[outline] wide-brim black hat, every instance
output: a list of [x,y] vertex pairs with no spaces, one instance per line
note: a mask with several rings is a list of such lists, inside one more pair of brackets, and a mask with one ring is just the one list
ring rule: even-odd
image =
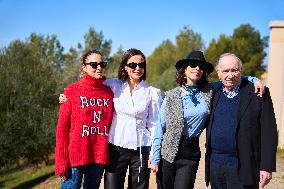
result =
[[204,64],[206,68],[206,72],[208,73],[212,73],[214,71],[214,67],[211,63],[207,62],[203,54],[203,52],[199,51],[193,51],[188,54],[188,56],[184,59],[182,59],[178,61],[177,62],[175,66],[176,66],[176,69],[178,69],[182,68],[184,64],[188,64],[189,62],[196,61]]

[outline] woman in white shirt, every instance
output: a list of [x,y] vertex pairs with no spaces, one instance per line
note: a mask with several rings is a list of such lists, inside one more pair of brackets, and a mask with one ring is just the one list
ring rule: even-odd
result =
[[115,111],[113,117],[112,125],[109,134],[109,153],[110,163],[106,170],[105,179],[105,189],[123,189],[127,169],[129,166],[129,178],[128,185],[136,189],[144,189],[148,188],[150,171],[148,168],[147,164],[150,148],[155,126],[158,120],[158,115],[161,99],[160,90],[151,86],[144,81],[146,78],[146,59],[144,55],[140,50],[134,49],[129,49],[123,54],[118,74],[118,79],[107,80],[105,84],[111,87],[114,93],[114,103]]
[[149,182],[150,170],[147,165],[150,149],[155,127],[158,121],[158,115],[161,102],[161,97],[160,90],[151,86],[145,82],[146,76],[146,60],[145,56],[140,50],[134,49],[129,49],[123,54],[120,67],[118,73],[118,78],[111,79],[105,81],[105,84],[111,88],[114,94],[114,111],[112,123],[109,133],[109,164],[106,169],[104,180],[106,189],[123,189],[127,170],[129,167],[128,187],[135,189],[145,189],[149,187]]

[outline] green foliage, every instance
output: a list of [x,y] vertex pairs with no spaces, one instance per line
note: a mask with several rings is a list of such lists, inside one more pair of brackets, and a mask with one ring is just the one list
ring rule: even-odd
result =
[[[111,48],[111,40],[104,39],[103,32],[97,32],[91,27],[84,37],[85,42],[84,47],[78,43],[78,48],[71,48],[65,54],[63,48],[55,35],[48,36],[32,33],[25,41],[15,40],[7,47],[0,49],[0,141],[0,167],[6,167],[11,165],[25,162],[36,165],[44,161],[47,165],[51,162],[49,156],[53,153],[55,144],[55,129],[57,120],[58,100],[59,93],[63,91],[63,87],[71,83],[79,80],[80,70],[80,57],[82,53],[92,49],[99,49],[108,60]],[[118,56],[113,58],[118,61]],[[115,70],[116,66],[111,69]]]
[[[106,71],[107,78],[117,77],[118,70],[123,52],[122,46],[110,57],[111,46],[112,42],[111,39],[105,39],[102,31],[97,32],[92,26],[84,36],[84,45],[78,43],[76,48],[70,48],[66,53],[55,35],[47,36],[33,33],[24,41],[16,40],[10,43],[9,46],[0,49],[0,160],[0,168],[21,162],[27,162],[33,164],[38,164],[43,161],[47,164],[49,163],[49,156],[53,153],[55,140],[55,128],[57,120],[58,98],[59,93],[63,91],[63,87],[80,79],[80,58],[81,54],[91,49],[96,49],[101,51],[109,64]],[[177,86],[175,79],[176,70],[175,65],[176,61],[185,57],[191,50],[203,50],[204,46],[201,35],[184,26],[178,33],[174,42],[168,39],[164,40],[153,52],[147,59],[147,81],[154,86],[164,91],[168,90]],[[265,55],[264,49],[267,47],[267,37],[261,38],[259,32],[255,30],[251,25],[245,24],[235,29],[232,36],[226,36],[222,33],[218,39],[213,39],[205,51],[206,59],[215,64],[218,58],[222,53],[229,52],[235,53],[243,60],[244,75],[260,76],[263,71],[262,62]],[[212,79],[217,79],[214,73]]]
[[106,77],[109,78],[118,77],[118,70],[120,65],[121,59],[122,56],[124,52],[122,46],[120,46],[115,54],[113,54],[113,55],[109,60],[108,64],[106,68]]
[[48,38],[44,39],[32,33],[31,37],[38,39],[38,41],[30,40],[26,42],[16,41],[11,43],[8,48],[2,50],[0,62],[1,67],[0,74],[1,75],[0,94],[1,101],[0,105],[1,117],[0,127],[1,131],[0,138],[0,163],[1,167],[7,165],[18,162],[22,159],[27,160],[31,163],[37,163],[43,161],[48,162],[48,157],[53,150],[55,135],[54,129],[56,116],[55,111],[57,104],[57,95],[58,65],[53,62],[45,62],[52,56],[44,53],[51,51],[48,47],[43,49],[38,47],[38,44],[44,45],[50,42]]
[[65,67],[61,76],[61,81],[62,81],[59,86],[59,87],[62,93],[62,91],[63,87],[80,79],[81,63],[82,63],[81,56],[84,53],[90,50],[99,50],[103,55],[105,59],[109,62],[111,62],[110,54],[112,41],[111,39],[105,39],[105,38],[102,31],[98,32],[92,27],[90,27],[88,31],[84,36],[84,45],[83,45],[79,43],[77,45],[77,49],[73,48],[69,49],[69,51],[64,55],[64,59]]
[[[235,29],[232,36],[226,36],[223,34],[220,35],[218,40],[213,39],[209,45],[205,52],[205,56],[208,61],[214,64],[218,61],[218,57],[222,54],[227,52],[234,53],[242,60],[243,64],[243,75],[248,75],[260,77],[260,75],[264,72],[264,68],[262,64],[264,58],[266,54],[264,50],[267,46],[268,38],[266,37],[261,38],[259,31],[256,31],[255,28],[248,24],[244,24]],[[213,74],[213,79],[217,79],[216,73]]]
[[71,83],[78,81],[80,78],[80,72],[81,68],[80,63],[79,52],[75,49],[70,47],[69,52],[68,52],[64,55],[65,65],[65,66],[60,77],[60,81],[62,82],[58,83],[58,85],[59,91],[63,92],[63,87],[64,87]]
[[165,40],[160,46],[156,48],[152,54],[152,55],[149,56],[147,62],[148,62],[147,69],[147,80],[154,83],[157,78],[157,76],[159,76],[166,70],[171,67],[173,67],[173,63],[175,62],[176,58],[175,56],[176,48],[170,40]]
[[111,48],[112,40],[110,40],[104,39],[104,36],[102,31],[98,32],[92,27],[90,27],[88,32],[84,35],[84,40],[85,44],[83,52],[86,52],[92,49],[100,50],[105,58],[109,58],[109,55],[111,51]]
[[147,74],[147,81],[157,87],[162,89],[162,91],[168,90],[176,86],[175,77],[175,65],[176,61],[182,58],[185,58],[190,51],[195,50],[202,49],[204,45],[201,38],[201,35],[186,27],[185,26],[182,30],[181,29],[176,37],[175,45],[168,39],[164,41],[161,45],[156,48],[152,54],[148,57]]

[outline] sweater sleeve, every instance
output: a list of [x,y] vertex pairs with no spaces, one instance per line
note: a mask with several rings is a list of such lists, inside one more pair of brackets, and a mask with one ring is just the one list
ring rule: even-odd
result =
[[71,99],[70,93],[68,89],[64,89],[64,93],[67,97],[67,101],[66,102],[61,104],[59,109],[58,120],[56,131],[56,138],[55,159],[55,175],[67,173],[69,164],[68,146],[69,142],[69,133],[71,114]]

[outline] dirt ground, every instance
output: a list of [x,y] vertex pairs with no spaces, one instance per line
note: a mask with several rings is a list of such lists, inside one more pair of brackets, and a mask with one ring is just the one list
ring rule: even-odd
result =
[[[209,187],[206,187],[204,180],[204,173],[205,165],[204,161],[205,143],[205,132],[203,132],[200,138],[200,144],[202,157],[201,158],[198,170],[194,188],[199,189],[210,189],[210,185]],[[273,178],[271,181],[265,188],[270,189],[284,189],[284,159],[282,158],[283,159],[278,158],[277,161],[277,172],[275,173],[273,173]],[[150,180],[150,184],[149,189],[156,189],[156,180],[155,176],[151,174]],[[101,185],[100,189],[103,189],[103,183],[101,183]],[[127,188],[127,184],[125,184],[125,188]],[[128,181],[124,182],[127,183],[127,182]]]
[[[273,178],[270,182],[265,188],[268,189],[284,189],[284,158],[279,158],[278,156],[277,161],[277,172],[273,173]],[[210,189],[210,186],[206,187],[204,180],[204,161],[205,141],[205,133],[204,131],[200,138],[200,145],[202,153],[202,155],[199,166],[195,183],[195,187],[193,188],[200,189]],[[47,180],[36,187],[33,188],[35,189],[59,189],[59,180],[57,179],[52,178],[48,179]],[[150,180],[150,184],[149,189],[156,189],[156,181],[155,176],[151,174]],[[102,181],[100,189],[103,189],[103,178]],[[125,184],[125,188],[127,188],[127,184]],[[124,183],[127,183],[127,179],[126,182]]]

